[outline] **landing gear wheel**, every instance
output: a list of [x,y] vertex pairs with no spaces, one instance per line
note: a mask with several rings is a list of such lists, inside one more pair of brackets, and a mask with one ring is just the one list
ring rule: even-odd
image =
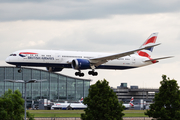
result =
[[84,75],[84,73],[79,72],[75,72],[75,75],[81,77],[85,76]]
[[88,74],[91,75],[93,74],[93,71],[89,71]]
[[84,76],[84,73],[80,73],[79,76],[82,77]]
[[18,71],[18,73],[21,73],[22,72],[20,68]]
[[96,76],[99,74],[97,72],[92,72],[94,73],[91,75]]
[[75,75],[78,76],[79,76],[80,72],[75,72]]
[[90,75],[97,76],[98,74],[98,73],[93,71],[89,71],[88,74]]

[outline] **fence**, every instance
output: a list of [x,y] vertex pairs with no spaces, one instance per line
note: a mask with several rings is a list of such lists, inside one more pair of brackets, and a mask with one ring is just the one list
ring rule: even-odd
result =
[[82,120],[79,118],[64,118],[60,117],[62,118],[58,117],[60,118],[54,117],[56,118],[52,117],[54,118],[35,118],[35,120]]
[[[35,118],[35,120],[82,120],[79,118]],[[152,120],[152,118],[146,117],[124,117],[123,120]],[[154,118],[154,120],[155,120],[155,119]]]

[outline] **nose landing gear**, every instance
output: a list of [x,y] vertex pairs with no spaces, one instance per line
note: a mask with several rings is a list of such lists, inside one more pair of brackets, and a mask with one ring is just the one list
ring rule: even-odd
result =
[[17,66],[15,67],[19,68],[18,73],[21,73],[22,71],[21,66]]
[[22,72],[21,67],[18,71],[18,73],[21,73]]

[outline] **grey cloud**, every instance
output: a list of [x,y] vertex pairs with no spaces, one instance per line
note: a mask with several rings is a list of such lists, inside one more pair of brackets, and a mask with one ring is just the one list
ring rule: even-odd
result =
[[[98,34],[94,32],[90,31],[89,30],[87,37],[87,41],[89,41],[91,43],[95,43],[101,45],[106,44],[115,46],[113,45],[123,45],[121,44],[130,46],[132,45],[139,44],[139,47],[145,40],[143,41],[142,37],[141,39],[140,37],[141,36],[135,33],[131,33],[127,31],[123,31],[109,32],[105,34]],[[133,35],[136,39],[133,40],[132,37]],[[139,40],[140,42],[142,38],[142,40],[142,43],[139,42]]]
[[[134,49],[139,47],[146,39],[147,38],[141,38],[140,35],[126,32],[115,32],[101,35],[91,31],[87,31],[83,33],[78,32],[75,33],[65,37],[64,38],[56,37],[50,40],[45,44],[44,48],[49,49],[56,49],[78,51],[85,51],[104,52],[119,52],[126,51],[130,49]],[[133,41],[132,37],[133,35],[135,39]],[[120,33],[122,34],[119,34]],[[83,34],[83,37],[82,35]],[[141,39],[143,40],[140,40]]]
[[[17,3],[24,2],[22,3],[26,2],[29,2],[29,0],[7,0],[9,1],[5,0],[0,0],[0,3]],[[31,2],[44,2],[49,0],[31,0]]]
[[73,20],[86,19],[103,18],[111,16],[109,15],[124,14],[145,14],[149,13],[150,14],[154,13],[171,12],[180,11],[180,6],[179,8],[180,1],[170,1],[170,2],[159,0],[161,1],[151,1],[137,0],[117,1],[108,2],[106,1],[101,1],[101,0],[96,2],[92,0],[91,1],[73,0],[62,1],[52,0],[51,1],[45,0],[43,1],[41,0],[37,2],[36,0],[30,1],[30,2],[26,0],[25,1],[21,0],[19,0],[15,2],[13,0],[9,1],[1,0],[0,3],[0,21],[4,21],[25,20]]

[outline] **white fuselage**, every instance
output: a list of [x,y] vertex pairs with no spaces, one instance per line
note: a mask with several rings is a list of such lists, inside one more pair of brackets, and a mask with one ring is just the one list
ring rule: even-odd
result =
[[52,108],[50,109],[67,109],[67,107],[68,107],[70,103],[56,103],[50,107]]
[[[25,66],[45,67],[53,67],[68,68],[72,68],[72,67],[71,63],[73,59],[88,59],[111,55],[113,53],[108,53],[88,52],[81,52],[69,51],[49,50],[20,50],[22,51],[17,51],[13,53],[8,57],[6,58],[6,62],[10,64],[15,65],[18,67]],[[152,64],[152,62],[143,62],[149,58],[140,56],[137,54],[133,54],[128,56],[127,56],[112,60],[109,61],[95,68],[98,69],[108,69],[121,70],[126,69],[135,68],[147,65]],[[92,68],[87,68],[90,69]]]
[[82,103],[71,103],[70,105],[71,109],[83,109],[87,108],[87,105],[85,105]]
[[134,107],[129,104],[123,104],[123,106],[126,108],[124,109],[130,108]]
[[84,109],[88,107],[82,103],[56,103],[50,107],[52,108],[50,109],[64,109],[65,110],[69,108],[72,109]]

